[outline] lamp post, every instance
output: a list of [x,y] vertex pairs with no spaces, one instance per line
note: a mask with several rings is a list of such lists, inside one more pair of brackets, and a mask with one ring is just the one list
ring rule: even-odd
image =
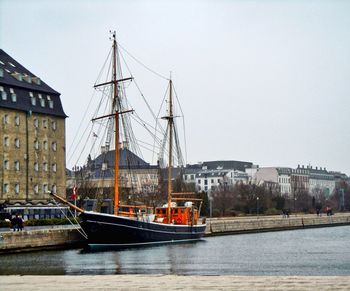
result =
[[257,220],[259,217],[259,197],[258,196],[256,197],[257,203]]

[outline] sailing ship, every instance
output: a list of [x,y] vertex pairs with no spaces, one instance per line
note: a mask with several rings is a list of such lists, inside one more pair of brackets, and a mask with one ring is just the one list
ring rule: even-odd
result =
[[167,143],[168,147],[167,184],[167,203],[159,207],[150,207],[143,205],[126,205],[120,203],[119,190],[119,150],[118,150],[120,131],[120,119],[122,115],[128,114],[134,110],[120,108],[120,83],[130,79],[131,78],[123,78],[118,80],[117,75],[118,64],[117,59],[117,44],[115,31],[112,38],[113,43],[112,48],[112,80],[96,85],[95,88],[101,86],[112,86],[113,97],[111,114],[106,115],[94,118],[93,121],[99,120],[105,118],[114,119],[114,143],[115,147],[114,194],[114,213],[112,214],[84,210],[54,194],[53,195],[62,202],[66,203],[80,213],[81,226],[87,236],[87,241],[89,245],[104,245],[129,246],[195,240],[199,240],[204,234],[206,226],[204,218],[200,218],[201,199],[197,198],[194,193],[186,192],[174,193],[172,182],[173,158],[174,123],[173,104],[173,86],[171,77],[169,81],[169,98],[167,116],[163,117],[167,122]]

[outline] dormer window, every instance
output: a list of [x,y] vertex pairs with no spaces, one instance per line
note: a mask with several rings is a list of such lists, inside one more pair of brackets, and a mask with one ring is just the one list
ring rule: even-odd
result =
[[11,96],[12,102],[16,102],[17,100],[17,95],[15,93],[11,93]]
[[0,69],[0,77],[3,77],[4,75],[4,71],[1,67]]
[[32,83],[32,80],[30,76],[25,74],[23,77],[24,80],[28,83]]
[[33,92],[29,92],[29,96],[31,97],[35,97],[34,96]]
[[9,62],[7,63],[13,67],[16,67],[13,63]]
[[41,83],[41,82],[40,78],[36,77],[32,77],[32,82],[38,85],[42,84]]
[[7,100],[7,95],[6,91],[2,91],[1,94],[2,100]]
[[22,81],[22,74],[21,74],[17,72],[13,72],[11,75],[16,79],[19,81]]
[[45,100],[44,99],[40,99],[40,103],[41,107],[45,107]]
[[36,106],[36,98],[35,97],[31,97],[31,102],[32,106]]
[[54,105],[52,100],[49,100],[48,102],[49,104],[49,108],[53,109]]

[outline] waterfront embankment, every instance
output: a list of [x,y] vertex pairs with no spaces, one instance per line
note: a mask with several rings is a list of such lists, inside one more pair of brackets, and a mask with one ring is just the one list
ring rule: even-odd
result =
[[312,214],[306,215],[290,215],[289,217],[275,216],[245,217],[233,217],[217,218],[207,219],[206,236],[215,235],[234,234],[256,232],[276,231],[296,229],[322,227],[346,225],[350,225],[350,213],[337,213],[336,215],[328,216],[325,215],[321,216],[317,216]]
[[[350,213],[338,213],[332,216],[300,215],[291,215],[288,219],[281,216],[240,217],[232,217],[207,219],[207,223],[206,236],[246,233],[276,231],[306,228],[325,227],[333,226],[350,225]],[[19,232],[14,232],[9,230],[5,231],[0,231],[0,253],[27,251],[44,249],[63,248],[69,248],[79,246],[83,244],[85,239],[79,232],[76,227],[70,226],[62,226],[53,228],[29,228]]]
[[29,251],[45,249],[51,249],[68,248],[78,246],[83,242],[83,238],[78,231],[76,227],[70,226],[65,226],[63,225],[59,227],[49,228],[41,228],[37,229],[33,228],[27,230],[19,231],[0,231],[0,253],[17,252]]
[[86,275],[82,276],[0,276],[0,283],[3,290],[93,290],[97,289],[110,290],[155,290],[159,289],[172,290],[276,290],[349,290],[350,286],[350,276],[225,276],[188,276],[166,275],[98,275]]

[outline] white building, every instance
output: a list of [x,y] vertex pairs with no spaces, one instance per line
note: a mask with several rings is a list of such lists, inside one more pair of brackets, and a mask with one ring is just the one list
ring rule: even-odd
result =
[[255,181],[257,185],[263,184],[268,182],[271,183],[277,183],[279,186],[280,191],[282,195],[286,195],[290,196],[291,194],[291,174],[292,170],[291,168],[281,167],[261,167],[263,168],[258,168],[255,175]]

